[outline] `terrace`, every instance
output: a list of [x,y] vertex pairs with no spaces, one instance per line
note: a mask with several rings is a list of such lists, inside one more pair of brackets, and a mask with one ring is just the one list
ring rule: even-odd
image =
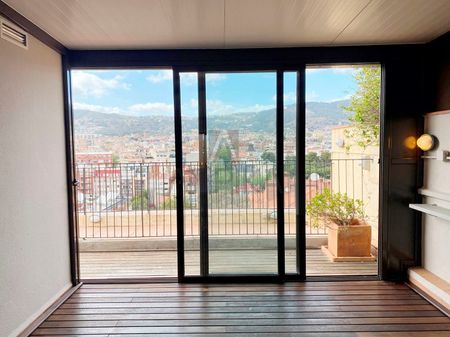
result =
[[[75,169],[79,183],[77,198],[78,228],[81,275],[82,279],[121,278],[177,275],[177,218],[175,182],[175,163],[170,162],[146,163],[81,164]],[[215,161],[208,164],[208,223],[210,255],[210,271],[230,273],[259,273],[276,272],[277,248],[277,214],[275,181],[276,164],[265,161]],[[377,246],[377,211],[370,208],[376,187],[364,185],[364,175],[369,175],[375,159],[367,158],[317,160],[305,162],[305,199],[307,204],[317,194],[327,188],[346,194],[355,200],[360,199],[366,205],[367,221],[373,226],[372,235],[373,251]],[[307,275],[377,275],[377,262],[331,262],[320,247],[327,244],[327,226],[314,226],[308,215],[305,220]],[[199,275],[200,212],[199,207],[199,167],[197,162],[185,162],[183,166],[184,234],[187,275]],[[284,216],[286,251],[286,272],[296,272],[296,220],[295,161],[285,160]]]

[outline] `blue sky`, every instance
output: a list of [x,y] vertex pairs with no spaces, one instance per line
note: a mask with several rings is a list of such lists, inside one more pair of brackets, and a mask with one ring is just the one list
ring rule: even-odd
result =
[[[75,70],[72,74],[72,82],[73,96],[75,108],[85,109],[108,113],[118,113],[132,115],[173,115],[173,107],[172,71],[168,70]],[[206,75],[207,89],[207,106],[208,114],[226,114],[236,112],[261,111],[275,106],[275,73],[271,72],[263,73],[212,73]],[[306,80],[306,101],[330,102],[347,98],[355,91],[356,87],[353,77],[354,68],[313,68],[307,69]],[[197,110],[197,84],[196,73],[186,73],[181,75],[182,107],[182,113],[186,115],[194,115]],[[295,103],[296,82],[294,73],[285,73],[285,85],[284,96],[286,105]]]

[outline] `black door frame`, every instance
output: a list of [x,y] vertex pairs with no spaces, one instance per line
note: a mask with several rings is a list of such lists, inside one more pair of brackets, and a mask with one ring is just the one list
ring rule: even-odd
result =
[[[153,277],[142,279],[129,278],[125,279],[109,279],[108,282],[169,282],[177,279],[180,282],[274,282],[297,281],[362,280],[377,280],[382,278],[382,264],[379,262],[379,268],[378,275],[370,276],[353,275],[319,276],[306,276],[306,250],[305,209],[305,194],[300,192],[305,190],[305,183],[302,179],[298,179],[296,189],[296,228],[297,232],[296,243],[296,273],[284,273],[284,234],[278,243],[278,275],[263,274],[239,275],[185,276],[184,235],[184,211],[183,198],[177,198],[177,233],[181,233],[177,238],[177,276],[165,278]],[[297,140],[296,148],[297,164],[297,177],[305,176],[305,166],[298,163],[299,158],[304,162],[305,133],[305,115],[306,111],[305,102],[305,78],[306,63],[299,62],[294,66],[279,67],[275,66],[270,68],[259,66],[252,67],[244,66],[199,66],[161,67],[137,66],[139,67],[105,65],[104,67],[97,66],[93,67],[73,67],[66,63],[63,68],[65,72],[74,69],[173,69],[173,75],[174,115],[175,135],[182,130],[181,113],[180,73],[185,72],[248,72],[269,71],[277,73],[277,132],[280,127],[283,132],[283,90],[283,80],[280,86],[278,81],[282,80],[285,72],[297,72],[296,128]],[[176,163],[176,195],[183,195],[182,144],[182,137],[175,137]],[[76,233],[71,233],[71,237],[75,243],[71,249],[71,255],[75,261],[71,263],[73,267],[74,283],[79,282],[78,249],[76,230],[76,212],[72,209],[75,218],[74,224],[70,226]],[[313,65],[332,66],[338,64],[356,65],[361,64],[380,64],[384,75],[384,64],[377,62],[321,62],[319,63],[307,63]],[[378,260],[381,261],[383,248],[381,234],[383,230],[381,205],[385,203],[380,193],[380,208],[379,229],[380,233]],[[381,105],[381,131],[383,136],[384,128],[384,102],[382,98]],[[284,188],[279,188],[280,182],[277,180],[277,196],[284,198]],[[70,71],[68,77],[65,81],[67,88],[66,97],[70,97]],[[382,188],[383,174],[383,160],[380,162],[380,192]],[[66,126],[66,135],[73,133],[67,126],[72,125],[73,121],[69,118]],[[279,220],[277,226],[278,232],[284,232],[284,224]],[[87,279],[82,282],[95,283],[101,283],[105,280]],[[385,77],[382,74],[381,89],[383,99]],[[71,114],[72,107],[69,102],[66,112],[66,116]],[[281,207],[277,204],[277,214],[284,214]],[[72,157],[74,148],[71,143],[70,152]],[[280,255],[280,241],[282,241],[283,249]],[[278,142],[276,147],[280,146],[283,150],[283,145]],[[379,152],[383,152],[382,146]],[[285,181],[281,179],[281,184]],[[283,154],[281,150],[281,159]]]
[[[184,203],[183,198],[177,198],[177,229],[178,251],[178,281],[183,282],[222,282],[226,281],[281,282],[288,280],[306,280],[306,237],[305,228],[301,224],[305,224],[305,214],[304,193],[297,193],[303,190],[305,182],[301,179],[297,180],[296,219],[296,264],[297,273],[291,274],[285,274],[285,241],[284,218],[284,175],[276,174],[277,197],[277,274],[233,274],[227,275],[219,274],[209,275],[208,229],[206,167],[205,153],[200,149],[200,242],[200,276],[185,276],[184,223]],[[180,84],[180,73],[187,72],[194,72],[198,74],[199,130],[200,137],[206,137],[206,94],[205,73],[214,72],[276,72],[276,172],[284,172],[284,72],[296,72],[297,92],[297,120],[297,138],[302,140],[297,145],[297,160],[301,160],[300,166],[297,164],[297,176],[304,176],[304,163],[305,125],[305,65],[303,64],[295,69],[289,68],[279,68],[265,69],[259,68],[225,67],[173,68],[175,124],[176,159],[177,175],[177,196],[183,196],[182,151],[181,91]]]
[[[380,64],[382,68],[381,99],[381,120],[379,224],[378,277],[353,276],[307,277],[306,280],[347,280],[364,279],[405,280],[407,276],[406,271],[409,266],[420,265],[420,218],[407,205],[418,200],[417,188],[421,186],[420,174],[423,165],[418,149],[404,150],[403,139],[405,133],[418,136],[423,125],[422,114],[426,111],[421,103],[427,96],[423,89],[423,80],[413,69],[423,74],[427,65],[426,55],[431,51],[429,44],[362,46],[305,47],[279,48],[208,49],[98,50],[68,50],[67,67],[73,69],[97,69],[101,68],[122,69],[177,69],[188,72],[212,69],[248,69],[261,70],[280,67],[287,71],[294,71],[305,67],[305,65]],[[182,248],[184,243],[181,239],[177,245]],[[73,247],[77,246],[75,238],[71,237],[74,242]],[[69,253],[76,255],[76,248]],[[304,141],[298,138],[297,145]],[[415,96],[417,100],[408,100]],[[182,191],[182,186],[176,188]],[[184,262],[178,269],[183,268]],[[69,185],[68,190],[73,188]]]
[[[208,178],[207,173],[208,169],[206,144],[207,130],[206,94],[206,76],[205,72],[197,72],[198,82],[198,122],[199,144],[199,187],[200,191],[199,210],[199,222],[200,240],[199,244],[200,252],[200,276],[209,276],[209,243],[208,210]],[[183,201],[184,199],[184,195],[182,195]]]

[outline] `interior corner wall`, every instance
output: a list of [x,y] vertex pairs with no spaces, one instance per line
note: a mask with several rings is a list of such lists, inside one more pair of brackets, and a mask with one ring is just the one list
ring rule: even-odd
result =
[[30,36],[28,49],[24,49],[0,38],[0,336],[11,337],[16,336],[71,286],[68,223],[63,101],[62,68],[60,55],[34,38]]
[[[430,272],[450,283],[450,251],[448,247],[448,241],[450,237],[450,222],[432,216],[422,215],[422,266]],[[431,112],[435,111],[450,110],[450,34],[448,33],[435,41],[430,48],[429,61],[432,70],[427,79],[427,85],[431,90],[429,94],[430,99],[428,111]],[[434,160],[424,160],[424,187],[430,191],[443,193],[447,200],[427,197],[422,202],[435,204],[450,210],[450,162],[445,162]],[[450,113],[439,115],[430,115],[425,117],[425,132],[435,135],[439,140],[437,150],[443,150],[450,151]],[[434,155],[436,151],[432,151],[429,155]]]
[[[422,264],[423,268],[450,283],[450,251],[448,245],[448,241],[450,237],[450,222],[436,217],[423,214],[422,219]],[[448,198],[445,199],[430,197],[425,197],[423,203],[435,204],[450,210],[450,168],[450,162],[445,162],[437,160],[425,160],[424,165],[424,182],[423,187],[433,192],[441,193]],[[450,150],[450,114],[443,114],[441,115],[430,115],[425,118],[425,132],[435,135],[440,140],[436,150]],[[430,151],[431,156],[436,155],[436,151]]]

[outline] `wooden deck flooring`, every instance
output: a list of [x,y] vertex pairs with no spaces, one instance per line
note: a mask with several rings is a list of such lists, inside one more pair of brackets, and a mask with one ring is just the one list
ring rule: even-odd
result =
[[[176,251],[158,251],[125,252],[102,252],[80,253],[81,279],[134,278],[154,276],[176,276],[177,270]],[[233,273],[237,274],[246,273],[277,273],[277,256],[275,250],[219,250],[210,252],[210,273]],[[377,275],[377,262],[331,262],[320,249],[307,249],[307,276],[328,275]],[[199,251],[186,251],[186,275],[199,275]],[[287,250],[286,255],[286,272],[295,273],[295,250]]]
[[274,284],[220,284],[208,285],[168,283],[164,284],[88,284],[81,287],[34,332],[32,336],[124,337],[153,336],[173,337],[177,336],[188,337],[212,336],[217,337],[261,337],[276,336],[295,337],[366,337],[370,336],[413,337],[427,337],[450,336],[450,319],[405,285],[376,281],[357,281],[351,282],[317,282]]

